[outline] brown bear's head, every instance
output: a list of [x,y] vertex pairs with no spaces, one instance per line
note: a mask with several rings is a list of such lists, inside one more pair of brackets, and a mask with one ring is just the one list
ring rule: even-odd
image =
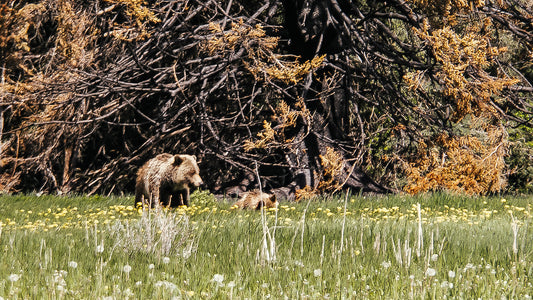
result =
[[261,209],[262,207],[269,208],[274,208],[278,206],[278,202],[276,201],[276,197],[274,194],[270,195],[266,193],[262,193],[261,196],[261,200],[259,201],[257,206],[256,209]]
[[195,187],[198,187],[203,184],[203,180],[201,178],[199,174],[199,168],[196,161],[196,157],[192,155],[176,154],[171,159],[171,164],[174,166],[175,170],[173,173],[173,178],[174,182],[182,182],[187,185],[191,185]]

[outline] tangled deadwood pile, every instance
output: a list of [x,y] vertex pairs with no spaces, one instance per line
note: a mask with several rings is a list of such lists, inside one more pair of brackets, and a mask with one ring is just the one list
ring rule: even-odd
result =
[[[10,1],[0,6],[0,59],[1,67],[0,106],[0,189],[6,191],[29,190],[53,192],[120,193],[133,191],[135,169],[146,160],[162,152],[197,154],[207,187],[216,192],[246,189],[259,185],[269,188],[283,188],[302,197],[311,194],[348,188],[374,192],[389,191],[366,175],[367,171],[387,182],[402,172],[394,160],[382,159],[388,153],[407,154],[421,137],[422,128],[445,130],[456,115],[450,112],[457,100],[445,95],[439,102],[421,86],[406,89],[405,80],[422,77],[434,87],[444,85],[438,76],[442,62],[437,59],[425,18],[426,12],[414,2],[393,1],[362,4],[355,1],[254,1],[174,0],[158,1],[110,0],[101,1],[44,0],[40,1]],[[531,88],[525,76],[517,80],[510,79],[490,95],[504,93],[505,101],[488,103],[497,113],[522,124],[529,124]],[[525,18],[528,7],[516,4],[511,13],[502,13],[500,7],[490,4],[476,11],[494,20],[525,47],[532,44],[532,26]],[[479,79],[488,74],[466,70],[469,80]]]

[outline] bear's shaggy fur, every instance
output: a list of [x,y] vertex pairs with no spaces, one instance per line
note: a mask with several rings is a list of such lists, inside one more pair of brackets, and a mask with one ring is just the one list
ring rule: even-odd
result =
[[189,205],[189,201],[190,187],[197,187],[204,183],[199,174],[199,168],[197,164],[195,156],[178,154],[178,155],[164,153],[158,155],[145,163],[139,170],[137,174],[136,187],[135,204],[141,203],[145,206],[153,207],[158,204],[169,206]]
[[278,203],[274,194],[271,195],[267,193],[261,192],[257,190],[244,193],[240,199],[235,204],[238,208],[245,209],[254,209],[258,210],[262,208],[262,207],[271,208],[277,207]]

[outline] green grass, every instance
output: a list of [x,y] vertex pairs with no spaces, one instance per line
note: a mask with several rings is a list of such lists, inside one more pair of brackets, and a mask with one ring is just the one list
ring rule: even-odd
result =
[[231,208],[231,203],[215,201],[208,192],[198,192],[192,195],[191,208],[140,214],[132,205],[133,197],[112,197],[0,196],[0,297],[7,299],[185,299],[320,299],[363,298],[378,299],[405,298],[422,299],[433,298],[482,299],[509,298],[527,299],[533,294],[533,289],[530,279],[533,275],[533,234],[531,226],[531,197],[469,197],[440,194],[419,196],[353,197],[329,197],[303,203],[282,202],[276,211],[239,211]]

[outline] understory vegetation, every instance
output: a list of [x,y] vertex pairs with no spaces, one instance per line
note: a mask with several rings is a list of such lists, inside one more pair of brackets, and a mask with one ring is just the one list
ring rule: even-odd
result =
[[533,287],[530,280],[533,270],[533,240],[531,199],[527,197],[470,197],[438,193],[415,196],[392,196],[370,197],[349,195],[329,196],[301,202],[281,202],[277,209],[261,211],[246,211],[235,209],[232,202],[215,200],[211,193],[203,191],[192,194],[191,207],[144,212],[132,206],[133,197],[72,196],[68,197],[25,195],[0,196],[0,299],[257,299],[338,299],[343,298],[372,299],[423,299],[432,298],[493,299],[510,298],[529,299],[533,294]]

